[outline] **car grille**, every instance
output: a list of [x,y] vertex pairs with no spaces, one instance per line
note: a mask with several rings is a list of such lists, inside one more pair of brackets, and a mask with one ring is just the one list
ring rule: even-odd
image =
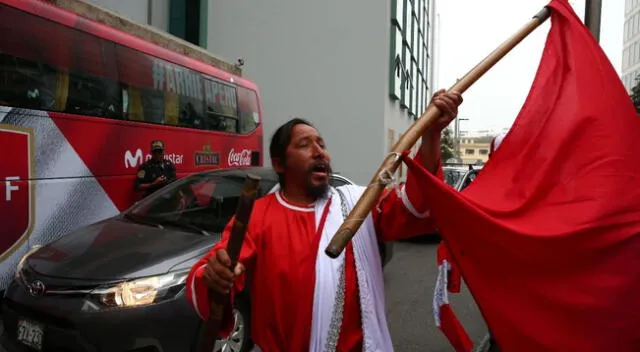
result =
[[45,276],[43,276],[35,271],[27,265],[25,265],[19,274],[21,283],[24,288],[28,290],[27,286],[37,280],[41,281],[46,285],[45,296],[50,296],[63,295],[73,297],[84,297],[90,292],[103,284],[109,284],[104,282],[94,283],[83,281],[78,281]]

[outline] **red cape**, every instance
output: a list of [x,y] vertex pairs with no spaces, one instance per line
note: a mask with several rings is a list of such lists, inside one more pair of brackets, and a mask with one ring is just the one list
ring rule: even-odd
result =
[[442,236],[499,345],[503,351],[640,351],[640,119],[620,79],[599,45],[565,0],[555,0],[550,3],[552,23],[539,68],[529,95],[512,128],[501,145],[473,183],[461,193],[457,193],[411,160],[404,158],[412,173],[419,174],[425,194],[432,204],[432,214],[441,230]]

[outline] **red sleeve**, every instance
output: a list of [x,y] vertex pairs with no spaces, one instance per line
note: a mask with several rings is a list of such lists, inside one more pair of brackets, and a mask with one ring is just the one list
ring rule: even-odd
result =
[[[429,206],[428,201],[425,196],[420,190],[414,175],[409,171],[405,185],[400,187],[397,191],[393,189],[388,189],[384,191],[377,206],[373,209],[372,213],[378,236],[380,241],[393,241],[433,233],[437,231],[436,226],[429,213]],[[436,177],[442,179],[444,178],[440,160],[439,162]],[[414,159],[420,162],[421,152],[418,152]]]
[[[187,277],[186,283],[187,287],[187,297],[190,303],[202,320],[208,320],[210,310],[208,288],[203,279],[203,273],[209,258],[213,256],[221,248],[225,248],[229,239],[233,218],[225,228],[221,241],[215,244],[208,253],[203,256],[197,263],[193,265]],[[245,281],[245,273],[235,281],[230,294],[230,303],[225,310],[224,316],[220,329],[220,336],[227,337],[232,331],[235,323],[232,309],[235,295],[244,289]],[[255,261],[255,247],[253,237],[248,230],[240,253],[239,260],[245,267],[247,271],[251,269]]]

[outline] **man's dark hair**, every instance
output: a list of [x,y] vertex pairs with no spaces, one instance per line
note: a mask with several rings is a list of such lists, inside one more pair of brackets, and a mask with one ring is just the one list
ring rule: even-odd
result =
[[[269,150],[271,159],[278,158],[280,162],[283,166],[286,166],[286,150],[291,141],[293,128],[297,125],[302,124],[315,128],[309,121],[299,118],[293,118],[278,128],[272,136]],[[279,182],[281,187],[284,187],[284,175],[279,173],[278,174]]]

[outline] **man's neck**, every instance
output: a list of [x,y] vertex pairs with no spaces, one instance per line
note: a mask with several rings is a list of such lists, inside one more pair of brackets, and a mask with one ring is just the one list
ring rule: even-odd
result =
[[290,203],[301,206],[308,206],[314,203],[317,200],[308,194],[308,193],[301,189],[292,187],[285,187],[282,191],[283,197]]

